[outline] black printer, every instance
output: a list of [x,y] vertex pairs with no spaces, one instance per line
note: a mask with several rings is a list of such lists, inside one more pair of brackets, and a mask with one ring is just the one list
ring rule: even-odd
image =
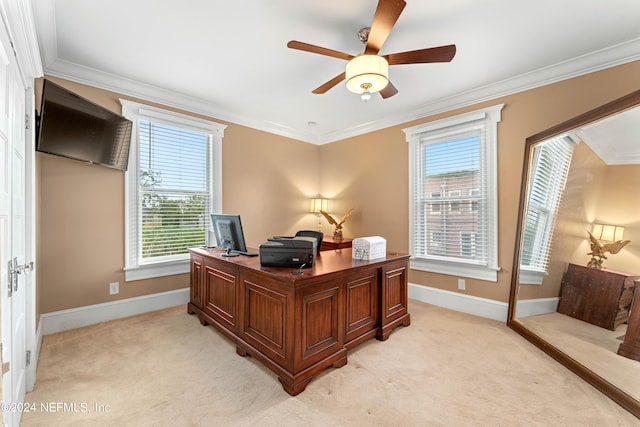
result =
[[317,250],[317,239],[313,237],[298,236],[296,237],[277,237],[269,238],[268,241],[259,246],[259,252],[260,264],[263,266],[277,267],[310,268],[314,263]]

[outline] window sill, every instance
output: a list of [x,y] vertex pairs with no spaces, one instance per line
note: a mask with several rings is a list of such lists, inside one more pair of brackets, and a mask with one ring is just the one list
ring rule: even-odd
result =
[[520,267],[518,279],[518,284],[529,285],[541,285],[544,277],[548,276],[546,272],[530,270]]
[[175,261],[149,264],[125,268],[125,280],[126,282],[174,275],[188,273],[190,270],[190,263],[189,259]]
[[493,268],[481,265],[477,265],[454,261],[445,261],[421,258],[411,258],[410,263],[410,268],[416,270],[449,275],[459,277],[464,277],[493,282],[497,282],[497,274],[499,267]]

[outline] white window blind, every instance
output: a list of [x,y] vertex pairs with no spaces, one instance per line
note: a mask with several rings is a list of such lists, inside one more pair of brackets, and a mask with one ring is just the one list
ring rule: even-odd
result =
[[141,263],[166,259],[172,259],[174,256],[188,254],[187,248],[205,245],[205,234],[210,216],[210,182],[208,169],[211,140],[210,135],[146,120],[139,120],[139,182],[137,206],[142,231],[138,237],[140,248],[139,258]]
[[521,272],[520,283],[533,284],[540,284],[547,269],[552,242],[551,238],[557,211],[560,204],[562,195],[566,182],[570,166],[574,144],[568,136],[560,136],[538,144],[534,148],[532,154],[532,165],[527,197],[527,208],[524,219],[520,264]]
[[[481,153],[481,130],[477,129],[470,132],[462,131],[442,136],[431,137],[427,135],[421,137],[416,147],[416,156],[425,158],[417,164],[419,177],[416,186],[415,202],[417,206],[416,219],[419,226],[414,237],[415,245],[413,255],[426,257],[435,256],[442,256],[450,258],[460,258],[468,261],[486,263],[487,258],[486,247],[483,243],[486,235],[486,205],[483,201],[487,192],[481,171],[487,168],[481,164],[485,158]],[[462,232],[476,234],[474,255],[470,256],[468,250],[463,254],[460,237]],[[473,202],[477,204],[477,212],[470,209],[460,210],[461,204],[471,206]],[[432,240],[423,238],[430,233],[441,237],[435,245]],[[482,189],[476,196],[471,196],[471,189]],[[434,194],[443,195],[440,197],[433,197]]]
[[126,281],[181,273],[189,271],[189,247],[205,245],[207,231],[210,227],[210,213],[221,211],[221,142],[224,126],[211,122],[127,101],[121,100],[125,116],[134,122],[131,151],[130,166],[125,176],[126,184]]
[[497,126],[502,105],[493,107],[418,126],[404,130],[410,145],[410,223],[411,267],[415,269],[497,281]]

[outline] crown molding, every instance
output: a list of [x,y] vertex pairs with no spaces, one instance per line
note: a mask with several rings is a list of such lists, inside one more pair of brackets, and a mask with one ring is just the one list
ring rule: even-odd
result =
[[[114,75],[57,59],[46,58],[44,74],[118,93],[122,95],[156,103],[282,136],[317,145],[323,145],[445,112],[561,81],[631,62],[640,59],[640,37],[626,42],[533,71],[508,79],[425,104],[410,113],[361,124],[334,132],[317,135],[306,134],[279,123],[252,119],[241,115],[225,113],[222,107],[205,100]],[[46,40],[55,39],[54,34],[40,38]]]
[[325,134],[321,141],[325,143],[332,142],[420,119],[456,109],[461,108],[554,83],[631,62],[635,61],[640,59],[640,37],[627,42],[581,56],[556,64],[516,76],[512,78],[481,87],[449,97],[434,101],[417,108],[415,112],[401,116],[390,117],[386,120],[367,123],[335,133]]
[[606,140],[601,138],[593,139],[590,135],[580,129],[576,133],[579,138],[587,144],[606,165],[636,165],[640,164],[640,155],[637,150],[621,151],[620,148],[615,145],[614,141]]

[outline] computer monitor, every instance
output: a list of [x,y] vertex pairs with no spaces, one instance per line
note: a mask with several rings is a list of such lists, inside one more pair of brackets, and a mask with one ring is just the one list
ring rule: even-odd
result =
[[227,256],[234,254],[247,252],[240,216],[233,214],[211,214],[212,224],[217,247],[223,248],[227,250]]

